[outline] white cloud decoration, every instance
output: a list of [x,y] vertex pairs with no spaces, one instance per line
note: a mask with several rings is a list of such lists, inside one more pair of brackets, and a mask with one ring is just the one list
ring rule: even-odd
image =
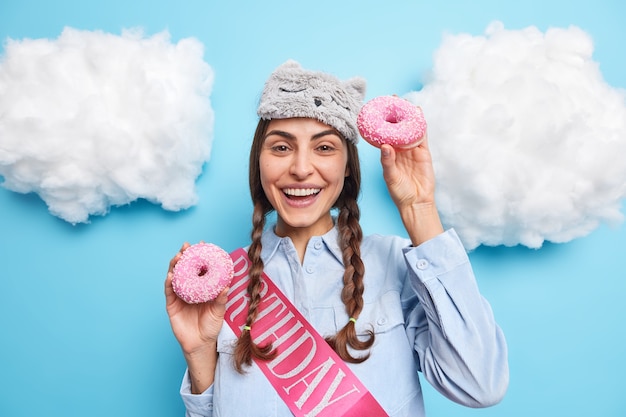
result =
[[434,56],[433,70],[421,90],[408,93],[405,98],[423,108],[429,125],[429,139],[438,181],[437,199],[443,222],[457,230],[467,249],[479,246],[520,245],[539,249],[545,241],[560,243],[587,235],[602,223],[616,225],[623,221],[621,202],[626,196],[626,96],[623,89],[612,88],[604,81],[598,65],[593,59],[593,43],[589,35],[578,27],[552,28],[542,32],[535,27],[507,31],[500,22],[492,22],[482,37],[467,34],[446,35]]
[[138,199],[145,199],[174,212],[196,204],[195,181],[210,156],[214,116],[209,98],[213,82],[213,69],[203,60],[204,46],[195,38],[186,38],[172,44],[169,33],[163,32],[147,37],[139,30],[123,31],[120,36],[98,31],[86,31],[66,27],[57,39],[37,39],[7,40],[0,62],[0,174],[7,189],[21,193],[37,193],[47,204],[51,213],[73,224],[88,222],[90,215],[104,215],[113,206],[125,205]]

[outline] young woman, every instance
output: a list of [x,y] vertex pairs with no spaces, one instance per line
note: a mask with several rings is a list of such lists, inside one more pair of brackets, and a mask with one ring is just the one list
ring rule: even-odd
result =
[[[378,235],[363,237],[359,222],[360,169],[357,148],[356,117],[364,97],[365,85],[363,79],[341,81],[326,73],[307,71],[291,60],[278,68],[267,81],[259,106],[260,121],[253,140],[250,157],[250,190],[254,206],[251,243],[246,249],[251,263],[247,292],[250,298],[245,328],[239,337],[223,322],[228,288],[215,301],[197,305],[186,304],[175,295],[171,286],[172,269],[188,244],[171,260],[165,286],[167,309],[174,334],[181,345],[188,367],[180,391],[189,416],[290,416],[294,415],[259,368],[257,361],[270,361],[275,353],[270,346],[255,344],[251,336],[258,314],[261,286],[259,276],[264,272],[335,351],[390,416],[425,416],[418,372],[444,396],[469,407],[486,407],[501,401],[508,386],[507,344],[488,303],[480,294],[468,257],[454,230],[443,230],[434,201],[435,180],[427,139],[415,149],[400,152],[385,144],[380,151],[384,179],[410,239]],[[276,211],[276,224],[266,225],[267,214]]]

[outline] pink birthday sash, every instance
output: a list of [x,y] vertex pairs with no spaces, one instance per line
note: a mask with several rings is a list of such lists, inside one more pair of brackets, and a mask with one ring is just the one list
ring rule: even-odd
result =
[[[263,345],[271,342],[278,355],[271,361],[254,360],[256,363],[296,417],[382,417],[388,415],[382,408],[367,389],[325,341],[267,276],[264,272],[262,276],[262,297],[257,318],[250,331],[254,342]],[[231,283],[226,308],[225,320],[237,336],[241,334],[247,315],[249,299],[246,292],[250,262],[245,249],[238,249],[230,254],[235,266],[234,278]]]

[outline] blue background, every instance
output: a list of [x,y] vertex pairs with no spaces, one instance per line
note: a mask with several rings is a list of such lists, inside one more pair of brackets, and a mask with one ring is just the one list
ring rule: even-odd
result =
[[[0,417],[47,415],[72,416],[172,416],[184,414],[178,390],[185,363],[167,322],[162,287],[168,261],[184,241],[208,240],[231,250],[247,243],[251,210],[247,189],[247,152],[256,121],[255,108],[262,84],[273,68],[292,57],[307,67],[331,71],[343,79],[359,74],[368,80],[368,99],[383,94],[402,94],[419,88],[444,32],[481,34],[492,20],[501,20],[507,29],[579,26],[595,39],[595,57],[609,85],[626,88],[626,8],[621,0],[504,2],[500,0],[385,1],[297,1],[215,2],[207,0],[149,1],[90,1],[0,0],[0,38],[57,38],[64,26],[119,34],[123,28],[142,27],[148,35],[168,29],[174,42],[186,37],[197,37],[205,46],[205,59],[214,69],[216,78],[211,98],[216,118],[212,157],[197,182],[198,206],[175,214],[143,201],[118,208],[88,224],[73,226],[49,214],[38,195],[22,195],[0,189]],[[511,384],[503,403],[485,410],[466,409],[450,402],[425,385],[428,416],[626,416],[624,325],[626,314],[626,225],[615,228],[601,226],[588,236],[563,244],[547,244],[538,251],[520,247],[481,247],[470,254],[481,287],[506,334],[510,349]],[[364,179],[362,204],[364,232],[404,233],[388,198],[380,174],[377,151],[361,142]],[[624,163],[624,155],[616,155],[615,163]]]

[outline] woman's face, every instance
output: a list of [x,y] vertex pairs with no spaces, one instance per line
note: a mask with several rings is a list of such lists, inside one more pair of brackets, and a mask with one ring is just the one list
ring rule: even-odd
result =
[[259,159],[261,184],[267,198],[278,214],[277,235],[285,236],[305,230],[309,235],[320,235],[326,233],[333,225],[330,211],[342,190],[345,178],[349,173],[347,167],[348,154],[346,145],[335,129],[314,119],[307,118],[273,119],[267,128]]

